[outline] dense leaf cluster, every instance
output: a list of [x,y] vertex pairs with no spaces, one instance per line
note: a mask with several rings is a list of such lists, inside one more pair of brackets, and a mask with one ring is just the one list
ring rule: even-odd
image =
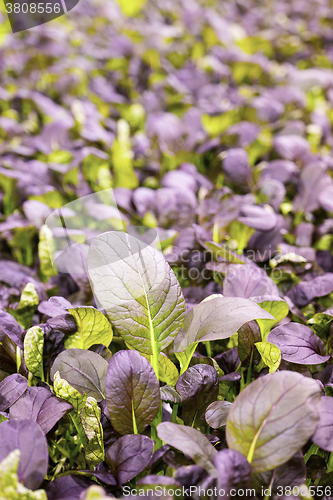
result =
[[152,0],[82,1],[67,17],[14,36],[2,29],[0,44],[0,500],[76,500],[154,497],[165,487],[164,498],[251,498],[260,500],[294,498],[333,499],[333,375],[332,348],[333,294],[333,170],[332,153],[333,93],[332,12],[330,0],[286,0],[259,2],[252,0]]

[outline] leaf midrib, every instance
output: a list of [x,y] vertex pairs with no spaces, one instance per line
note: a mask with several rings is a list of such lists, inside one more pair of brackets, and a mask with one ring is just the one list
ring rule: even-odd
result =
[[276,407],[283,397],[285,397],[286,393],[292,390],[299,383],[297,383],[291,387],[281,395],[278,399],[270,409],[268,413],[262,422],[251,443],[249,451],[247,457],[248,462],[250,463],[252,462],[255,451],[256,444],[259,438],[261,433],[267,422],[272,412]]

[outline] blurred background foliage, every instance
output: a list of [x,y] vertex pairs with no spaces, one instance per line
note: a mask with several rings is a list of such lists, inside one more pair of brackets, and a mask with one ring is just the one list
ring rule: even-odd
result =
[[[331,127],[333,118],[332,69],[332,28],[333,12],[330,0],[282,1],[228,0],[223,2],[215,0],[125,0],[81,0],[74,10],[58,19],[39,27],[12,35],[1,3],[0,56],[0,236],[4,239],[5,250],[12,253],[19,262],[32,265],[37,241],[37,231],[50,211],[78,197],[111,187],[117,189],[119,206],[147,225],[169,227],[173,222],[146,206],[131,214],[132,190],[139,188],[158,189],[166,172],[190,164],[218,188],[231,185],[236,195],[252,190],[258,203],[272,200],[272,186],[266,190],[258,186],[264,162],[280,158],[295,161],[301,168],[302,158],[293,148],[275,143],[276,137],[298,136],[308,142],[299,144],[300,149],[309,147],[312,155],[329,162],[332,142]],[[236,185],[220,166],[230,147],[244,151],[251,170],[251,180],[244,186],[239,172]],[[287,215],[295,193],[287,191],[280,201]],[[208,188],[203,184],[198,194],[199,200],[204,198]]]

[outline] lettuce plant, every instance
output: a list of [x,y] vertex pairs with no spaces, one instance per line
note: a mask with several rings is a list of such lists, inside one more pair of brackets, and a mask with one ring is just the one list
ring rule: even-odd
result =
[[[1,433],[1,460],[6,460],[13,453],[20,453],[16,475],[25,488],[35,490],[43,486],[52,498],[64,489],[77,487],[82,491],[94,481],[104,487],[102,491],[118,495],[137,478],[137,488],[170,484],[163,481],[174,477],[175,485],[213,486],[230,493],[247,488],[255,495],[261,496],[260,482],[267,488],[285,486],[283,467],[300,455],[289,485],[307,490],[303,456],[320,447],[323,454],[331,452],[330,397],[324,395],[320,382],[297,367],[328,362],[324,344],[309,327],[292,321],[281,326],[273,327],[288,311],[286,303],[274,296],[235,298],[213,295],[185,313],[185,303],[176,275],[160,252],[125,233],[103,233],[93,241],[89,252],[88,269],[94,295],[106,313],[92,307],[70,308],[63,302],[77,326],[68,328],[61,308],[48,323],[33,326],[26,331],[22,342],[18,324],[5,316],[2,339],[15,345],[21,354],[20,372],[9,375],[0,383]],[[44,361],[50,330],[66,331],[61,350],[48,370]],[[216,355],[199,353],[201,345],[212,350],[227,343],[237,346]],[[282,361],[294,364],[295,370],[283,369]],[[189,478],[180,471],[188,466]],[[198,474],[191,475],[191,467],[197,467]],[[254,351],[260,356],[254,365]]]
[[105,2],[88,0],[79,4],[61,20],[13,35],[1,5],[0,67],[0,499],[82,500],[120,498],[248,498],[259,500],[294,498],[331,499],[333,485],[333,375],[332,360],[333,284],[333,176],[332,172],[333,70],[331,1],[327,0],[238,0],[109,0]]

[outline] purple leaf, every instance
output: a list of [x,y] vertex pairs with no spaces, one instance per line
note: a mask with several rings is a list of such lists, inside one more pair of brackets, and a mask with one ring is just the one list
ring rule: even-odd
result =
[[195,179],[189,174],[183,171],[177,170],[175,171],[170,171],[165,174],[161,181],[161,186],[168,188],[172,188],[179,189],[180,186],[183,189],[190,190],[195,192],[197,188],[197,184]]
[[23,483],[27,488],[35,490],[40,486],[47,472],[48,464],[48,450],[47,441],[40,427],[34,422],[30,420],[13,420],[4,422],[0,426],[0,440],[1,444],[0,451],[0,462],[11,452],[19,448],[21,454],[18,469],[18,475],[19,481]]
[[24,331],[23,329],[12,315],[4,311],[0,311],[0,342],[6,334],[19,348],[23,350],[23,335]]
[[[259,325],[255,320],[245,323],[238,331],[238,344],[237,353],[239,358],[242,362],[242,366],[249,366],[253,362],[254,364],[258,364],[260,359],[260,355],[255,348],[255,342],[261,342],[262,339]],[[217,360],[218,364],[220,362]]]
[[299,193],[294,199],[293,204],[293,212],[309,212],[317,210],[320,206],[319,199],[320,195],[324,192],[328,185],[331,185],[332,180],[326,172],[326,165],[320,161],[308,163],[302,171],[300,177],[300,181],[298,189]]
[[50,318],[46,323],[47,325],[54,330],[57,330],[63,333],[68,334],[72,333],[77,331],[77,326],[76,322],[74,318],[71,314],[62,314],[64,315],[60,315]]
[[252,228],[262,231],[270,231],[274,229],[276,225],[277,221],[277,217],[275,213],[271,211],[266,210],[260,206],[248,205],[243,205],[240,209],[238,220],[244,224]]
[[48,483],[46,487],[47,496],[48,500],[80,500],[80,496],[82,492],[86,490],[90,486],[96,484],[94,481],[87,479],[89,478],[68,475],[61,477],[57,478],[53,481]]
[[162,422],[157,426],[158,435],[161,439],[171,446],[181,451],[190,458],[198,465],[203,467],[208,473],[216,478],[217,472],[213,464],[213,460],[217,452],[216,450],[205,436],[199,431],[191,427],[168,422]]
[[15,403],[22,395],[26,390],[28,386],[28,382],[26,378],[19,374],[15,373],[8,376],[1,381],[0,386],[0,411],[5,411]]
[[305,481],[307,474],[307,468],[305,464],[302,452],[300,451],[289,460],[272,471],[266,471],[255,475],[253,485],[258,485],[259,488],[272,486],[272,491],[276,494],[281,491],[281,487],[290,486],[299,486],[305,483]]
[[302,307],[306,305],[310,302],[316,297],[320,297],[325,296],[329,294],[333,291],[333,273],[328,273],[317,277],[309,281],[303,281],[299,283],[293,288],[289,291],[287,295],[291,299],[293,303],[300,307]]
[[331,452],[333,451],[333,397],[323,396],[321,399],[321,410],[319,422],[314,435],[313,434],[312,440],[315,444],[324,450]]
[[105,380],[108,364],[100,355],[91,351],[82,349],[75,348],[69,349],[60,353],[55,360],[52,366],[50,374],[52,381],[56,372],[59,371],[60,377],[64,379],[77,390],[82,394],[85,393],[89,396],[94,397],[98,402],[104,399],[105,385]]
[[283,135],[275,137],[274,142],[274,147],[280,156],[286,159],[290,160],[294,160],[305,157],[309,154],[310,150],[310,144],[304,138],[297,135]]
[[214,359],[215,359],[219,366],[223,371],[226,374],[233,372],[235,372],[241,362],[238,356],[238,351],[237,347],[235,348],[234,348],[217,355]]
[[196,428],[204,423],[204,413],[208,405],[217,399],[219,390],[218,383],[218,378],[216,370],[212,366],[204,364],[198,364],[187,369],[180,377],[176,385],[176,389],[182,397],[182,418],[185,424]]
[[149,362],[141,355],[137,351],[131,350],[127,351],[123,350],[117,352],[112,358],[109,364],[107,372],[105,389],[107,406],[111,422],[116,431],[122,434],[134,433],[135,427],[140,434],[150,424],[157,414],[160,402],[160,392],[159,385],[154,370]]
[[288,183],[297,178],[298,169],[295,163],[287,160],[274,160],[267,163],[267,165],[261,173],[261,179],[269,178],[274,179],[280,181],[284,184]]
[[321,383],[325,386],[333,383],[333,365],[328,365],[320,371],[314,375],[314,378],[320,380]]
[[141,479],[136,483],[138,484],[151,485],[157,485],[176,486],[180,486],[180,483],[176,480],[173,477],[150,474]]
[[241,374],[238,372],[231,372],[219,378],[219,380],[223,381],[232,382],[236,382],[240,380],[241,378]]
[[206,410],[205,417],[206,421],[211,428],[216,429],[226,425],[227,419],[228,414],[232,405],[232,403],[228,401],[216,401],[211,403]]
[[52,397],[51,391],[45,388],[41,387],[28,387],[24,394],[11,406],[9,416],[10,414],[10,419],[17,420],[31,420],[36,421],[39,412],[42,406],[47,399]]
[[248,298],[263,295],[274,295],[279,296],[279,291],[273,280],[269,278],[264,270],[256,266],[251,265],[233,264],[229,266],[223,283],[223,295],[227,297],[239,297]]
[[325,346],[322,340],[315,335],[311,328],[301,324],[291,322],[289,323],[275,328],[268,334],[267,341],[272,343],[280,349],[282,359],[299,364],[319,364],[327,361],[330,359],[330,355],[324,355],[325,351]]
[[231,149],[226,152],[226,156],[223,162],[223,171],[225,172],[228,181],[237,185],[247,185],[249,180],[251,177],[251,172],[249,166],[248,154],[245,150],[240,148]]
[[191,487],[189,486],[194,486],[200,481],[207,477],[207,473],[205,469],[198,465],[191,465],[179,467],[176,471],[175,475],[175,479],[186,488]]
[[111,472],[117,480],[119,485],[121,485],[132,479],[145,469],[153,454],[154,442],[146,436],[142,435],[125,435],[120,438],[110,447],[106,453],[105,459],[111,470]]
[[237,490],[249,486],[251,479],[251,466],[244,456],[236,450],[224,449],[217,453],[214,458],[214,464],[218,473],[218,488],[224,490],[227,495],[230,494],[230,490],[233,488]]
[[39,425],[44,433],[47,434],[53,427],[66,413],[72,409],[72,405],[60,399],[55,397],[51,397],[46,400],[41,407],[37,417],[36,421]]

